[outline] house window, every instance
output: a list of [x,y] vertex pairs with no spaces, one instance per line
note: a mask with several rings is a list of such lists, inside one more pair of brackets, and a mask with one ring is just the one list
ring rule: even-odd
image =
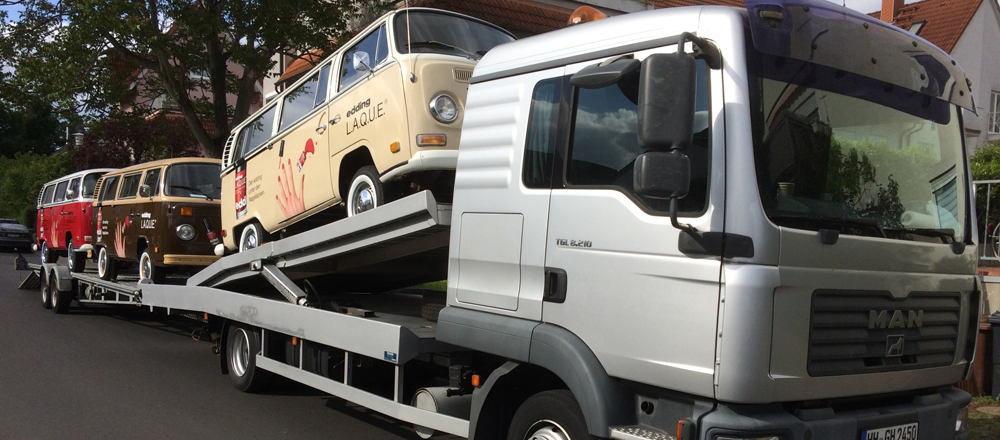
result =
[[991,95],[991,99],[988,117],[989,119],[989,134],[1000,134],[1000,92],[993,91]]
[[923,26],[925,25],[926,21],[922,20],[921,21],[917,21],[912,23],[909,29],[909,31],[915,35],[919,35],[919,33]]

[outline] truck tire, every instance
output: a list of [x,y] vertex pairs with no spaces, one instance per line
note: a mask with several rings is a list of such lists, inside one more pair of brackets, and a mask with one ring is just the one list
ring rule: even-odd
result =
[[584,416],[577,402],[568,390],[548,390],[536,394],[529,398],[519,407],[515,413],[508,432],[507,440],[525,440],[534,439],[557,440],[587,440],[592,438],[589,434]]
[[70,239],[67,244],[67,255],[68,259],[67,262],[71,272],[80,273],[84,271],[86,267],[86,253],[82,252],[75,252],[72,239]]
[[53,283],[45,273],[44,268],[41,268],[39,272],[41,279],[40,287],[42,298],[42,304],[43,308],[48,309],[52,308],[52,303],[51,290],[50,283]]
[[112,281],[117,278],[118,266],[117,262],[111,258],[105,246],[103,246],[99,249],[98,256],[98,260],[97,264],[98,270],[98,276],[103,280]]
[[229,327],[226,349],[229,376],[234,387],[243,392],[260,392],[268,387],[273,377],[271,372],[256,368],[256,355],[261,349],[260,333],[251,327],[240,324],[233,324]]
[[151,280],[155,284],[163,284],[166,278],[166,268],[155,266],[148,248],[141,253],[139,264],[139,276],[140,280],[147,279]]
[[365,211],[373,209],[386,203],[385,192],[383,185],[379,178],[377,170],[374,166],[364,166],[355,173],[346,200],[348,216],[353,216]]
[[240,236],[240,240],[238,244],[238,250],[241,252],[258,247],[270,239],[259,223],[255,221],[250,221],[244,228]]
[[43,241],[40,251],[41,261],[43,263],[56,263],[58,259],[58,254],[50,249],[49,248],[47,242]]

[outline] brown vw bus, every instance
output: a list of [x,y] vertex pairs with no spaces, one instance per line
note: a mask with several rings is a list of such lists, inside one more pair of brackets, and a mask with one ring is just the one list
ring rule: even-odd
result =
[[110,172],[98,181],[93,212],[94,242],[97,249],[98,274],[102,279],[111,280],[117,277],[118,269],[123,265],[138,263],[140,279],[162,282],[169,267],[206,266],[217,259],[213,252],[214,246],[219,243],[216,229],[220,222],[220,160],[193,158],[180,158],[150,162]]

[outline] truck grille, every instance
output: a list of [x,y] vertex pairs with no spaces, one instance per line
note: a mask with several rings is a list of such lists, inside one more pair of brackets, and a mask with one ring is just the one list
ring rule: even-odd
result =
[[817,290],[813,293],[810,326],[810,336],[808,358],[808,373],[812,376],[828,376],[893,371],[951,365],[955,358],[958,341],[961,315],[961,294],[957,292],[912,292],[904,299],[894,299],[888,291]]

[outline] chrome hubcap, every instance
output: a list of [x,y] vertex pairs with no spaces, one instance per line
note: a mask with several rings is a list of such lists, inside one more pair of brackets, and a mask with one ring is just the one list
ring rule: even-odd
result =
[[572,440],[565,432],[558,424],[550,420],[541,420],[532,425],[528,430],[525,440]]
[[256,230],[253,226],[247,228],[247,232],[244,236],[243,244],[243,248],[240,250],[246,250],[258,247],[258,242]]
[[140,277],[146,279],[150,279],[151,277],[152,267],[151,260],[145,252],[142,256],[142,261],[141,268]]
[[361,183],[358,188],[358,189],[353,198],[353,213],[355,214],[367,211],[374,208],[376,202],[374,192],[371,187],[366,183]]
[[98,271],[100,276],[104,276],[107,271],[108,262],[107,255],[105,248],[102,248],[99,254],[98,263]]
[[74,267],[74,249],[72,240],[70,240],[67,245],[67,251],[68,261],[67,263],[71,271]]
[[234,373],[238,376],[242,377],[247,373],[249,362],[249,342],[247,332],[243,329],[237,329],[237,335],[230,350],[231,361],[230,366]]

